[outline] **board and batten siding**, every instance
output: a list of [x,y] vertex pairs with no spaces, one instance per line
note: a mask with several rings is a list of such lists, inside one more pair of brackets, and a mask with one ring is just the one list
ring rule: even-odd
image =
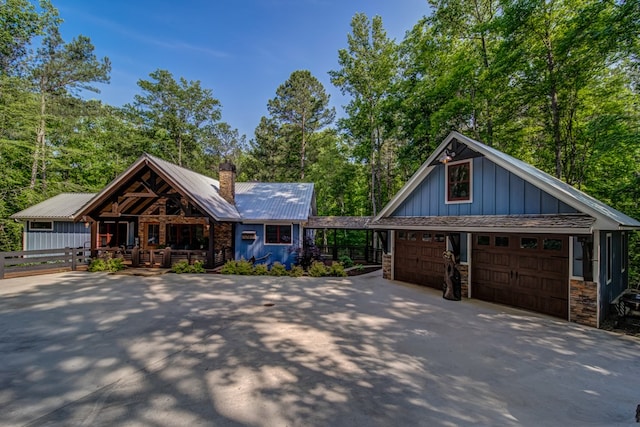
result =
[[[618,231],[600,231],[599,265],[600,269],[599,273],[600,292],[599,303],[600,321],[604,320],[611,310],[610,303],[628,287],[628,267],[622,272],[623,263],[621,247],[622,243],[622,232]],[[609,262],[607,254],[607,235],[611,234],[611,281],[608,281],[607,272],[607,266]]]
[[[243,259],[247,260],[253,257],[257,259],[263,258],[270,253],[269,257],[259,262],[263,264],[271,265],[275,262],[279,262],[289,268],[297,261],[297,256],[296,249],[302,247],[302,240],[300,234],[300,224],[292,224],[292,239],[293,241],[291,245],[275,244],[266,244],[264,235],[265,231],[265,224],[237,224],[235,236],[235,260]],[[255,240],[246,240],[242,239],[242,232],[254,231],[256,236]]]
[[53,231],[33,230],[29,228],[28,220],[25,224],[25,242],[26,250],[54,249],[65,248],[65,247],[76,248],[90,247],[90,229],[85,227],[84,223],[80,222],[76,223],[68,221],[53,221]]
[[445,165],[438,165],[404,201],[394,212],[391,216],[450,216],[485,215],[551,214],[576,213],[577,210],[520,178],[516,175],[497,165],[484,157],[473,158],[472,195],[473,202],[469,203],[445,204]]

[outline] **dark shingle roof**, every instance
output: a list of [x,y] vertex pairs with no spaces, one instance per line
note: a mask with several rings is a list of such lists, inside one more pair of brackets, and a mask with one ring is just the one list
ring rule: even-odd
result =
[[309,220],[305,227],[315,229],[351,229],[355,230],[360,229],[366,229],[368,224],[372,217],[340,216],[314,216],[309,218]]
[[432,229],[442,231],[456,231],[465,232],[482,231],[486,232],[497,231],[503,232],[508,231],[524,231],[528,229],[532,232],[541,233],[547,232],[551,233],[569,230],[576,233],[590,233],[591,226],[595,223],[595,219],[587,215],[579,214],[555,214],[553,215],[505,215],[483,216],[441,216],[419,217],[386,217],[374,220],[369,224],[369,228],[382,229]]

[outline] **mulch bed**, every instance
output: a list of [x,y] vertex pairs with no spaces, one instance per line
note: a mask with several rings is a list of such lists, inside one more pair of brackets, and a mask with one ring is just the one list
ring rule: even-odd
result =
[[377,265],[375,266],[371,266],[353,267],[351,268],[346,270],[348,276],[357,276],[362,274],[366,274],[381,269],[381,266]]
[[618,322],[616,318],[611,318],[605,320],[601,326],[601,329],[624,334],[637,337],[640,337],[640,321],[633,319],[629,319]]

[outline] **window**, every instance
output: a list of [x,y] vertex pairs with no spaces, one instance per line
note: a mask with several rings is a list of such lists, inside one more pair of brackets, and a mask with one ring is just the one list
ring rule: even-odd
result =
[[402,231],[399,231],[398,234],[398,239],[401,240],[406,240],[406,232]]
[[443,234],[437,234],[434,236],[435,242],[445,242],[445,235]]
[[558,239],[544,239],[543,242],[543,249],[546,250],[550,250],[561,251],[562,249],[562,240]]
[[51,221],[31,221],[30,220],[29,225],[30,230],[35,231],[53,231],[53,222]]
[[621,272],[625,272],[627,268],[628,262],[628,241],[627,234],[623,232],[621,235],[621,252],[620,252],[622,257],[621,262]]
[[415,232],[407,232],[408,240],[412,241],[416,241],[417,237]]
[[477,238],[477,245],[487,246],[490,245],[490,236],[482,235],[478,235]]
[[192,250],[197,249],[204,249],[208,248],[208,236],[205,236],[204,225],[200,224],[167,224],[166,229],[166,245],[174,249]]
[[509,247],[509,237],[503,236],[496,236],[495,239],[495,246],[498,247]]
[[433,241],[432,240],[432,236],[431,233],[423,233],[422,237],[422,241],[429,242]]
[[471,161],[463,161],[465,162],[450,164],[446,164],[446,192],[446,203],[458,203],[471,202]]
[[265,240],[267,244],[286,244],[288,245],[292,243],[292,225],[265,225]]
[[537,249],[538,247],[538,239],[536,238],[522,237],[520,243],[520,248],[525,249]]
[[155,246],[159,244],[159,243],[160,233],[159,235],[160,228],[159,224],[147,224],[147,244],[150,246]]
[[606,255],[606,280],[607,284],[611,283],[612,279],[612,266],[613,260],[612,239],[612,235],[607,233],[606,238],[606,249],[605,247]]

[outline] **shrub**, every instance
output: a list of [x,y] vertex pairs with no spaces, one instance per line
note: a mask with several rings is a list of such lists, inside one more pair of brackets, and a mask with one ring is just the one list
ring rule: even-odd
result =
[[88,268],[88,271],[93,272],[98,272],[102,271],[115,272],[123,270],[125,268],[123,258],[113,258],[109,252],[106,252],[99,258],[92,260]]
[[311,277],[322,277],[326,275],[327,275],[327,269],[323,262],[318,261],[314,261],[309,268],[308,272]]
[[333,262],[330,268],[329,267],[328,275],[335,277],[346,277],[347,275],[343,264],[339,262]]
[[352,267],[354,264],[354,263],[350,257],[346,255],[343,255],[339,257],[340,264],[341,262],[345,269],[346,268]]
[[263,264],[257,264],[254,268],[254,274],[257,275],[267,275],[269,274],[269,270],[267,265]]
[[300,266],[293,266],[289,272],[289,275],[292,277],[300,277],[304,275],[304,269]]
[[172,265],[171,270],[175,273],[205,273],[204,265],[202,261],[196,261],[191,265],[186,261],[180,261]]
[[237,274],[237,265],[235,260],[228,260],[223,266],[220,271],[223,274]]
[[284,276],[288,275],[288,273],[285,266],[279,262],[275,262],[271,267],[270,271],[270,275],[273,276]]

